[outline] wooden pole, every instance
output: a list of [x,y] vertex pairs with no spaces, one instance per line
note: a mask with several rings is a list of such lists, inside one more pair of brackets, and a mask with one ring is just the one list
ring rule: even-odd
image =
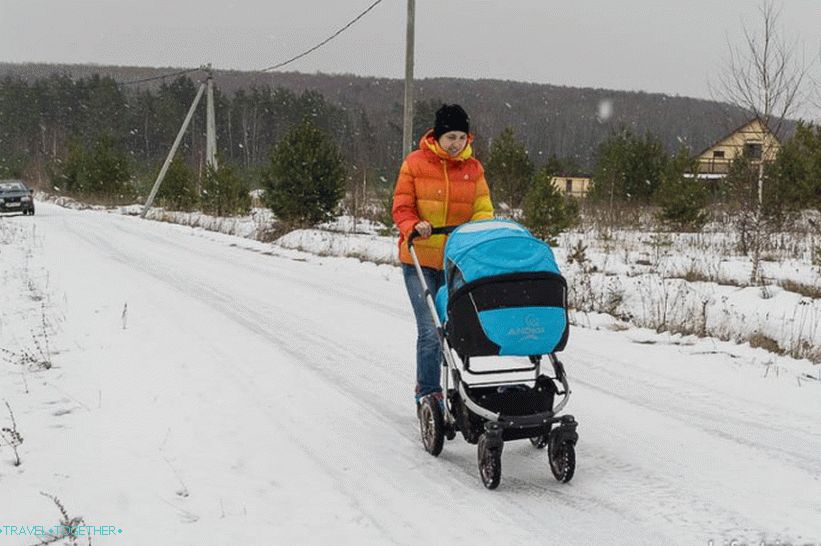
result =
[[403,139],[402,152],[403,158],[409,154],[411,150],[413,123],[413,78],[414,56],[414,30],[415,8],[415,0],[407,0],[407,7],[406,51],[405,68],[404,109]]
[[166,173],[185,132],[192,118],[198,104],[206,87],[206,83],[202,82],[200,86],[191,106],[162,167],[154,184],[141,214],[141,219],[145,217],[154,200]]

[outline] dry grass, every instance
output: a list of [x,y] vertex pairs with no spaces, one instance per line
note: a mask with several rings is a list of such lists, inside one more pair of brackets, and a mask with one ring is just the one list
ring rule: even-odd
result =
[[770,352],[778,354],[784,354],[785,351],[781,348],[776,340],[770,337],[760,333],[755,333],[748,340],[751,347],[756,348],[762,348]]
[[688,269],[681,278],[688,282],[711,282],[712,280],[709,275],[700,270],[693,268],[688,268]]
[[779,285],[785,290],[799,294],[803,296],[815,299],[821,299],[821,286],[817,285],[811,285],[798,282],[787,279],[779,282]]
[[260,225],[257,231],[256,239],[261,242],[266,243],[274,242],[281,237],[293,231],[296,227],[280,222],[273,222],[266,225]]

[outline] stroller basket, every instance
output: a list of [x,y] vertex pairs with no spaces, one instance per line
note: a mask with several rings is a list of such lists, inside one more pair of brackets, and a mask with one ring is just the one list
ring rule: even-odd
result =
[[474,400],[485,408],[495,413],[506,416],[522,416],[542,413],[552,411],[554,397],[556,393],[556,386],[545,377],[540,377],[532,387],[521,385],[513,385],[505,387],[469,387],[465,390]]

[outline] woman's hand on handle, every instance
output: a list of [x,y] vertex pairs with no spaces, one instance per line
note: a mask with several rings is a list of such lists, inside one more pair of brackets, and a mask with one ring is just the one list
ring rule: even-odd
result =
[[448,235],[459,226],[447,226],[434,228],[428,221],[419,221],[414,227],[414,229],[408,237],[408,246],[412,248],[415,238],[425,239],[433,235]]
[[414,226],[414,230],[418,233],[419,238],[425,239],[431,236],[432,232],[432,226],[430,222],[424,220],[419,222]]

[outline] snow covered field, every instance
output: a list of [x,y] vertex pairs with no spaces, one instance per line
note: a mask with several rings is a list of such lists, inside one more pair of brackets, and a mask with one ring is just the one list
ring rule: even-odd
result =
[[[567,409],[580,421],[576,477],[568,484],[558,484],[548,472],[546,454],[521,441],[505,445],[502,483],[498,491],[486,491],[477,476],[475,447],[456,437],[437,460],[426,454],[419,442],[412,397],[415,328],[398,268],[331,255],[352,253],[390,263],[394,241],[374,235],[341,238],[315,231],[296,232],[275,245],[198,229],[97,211],[76,211],[38,202],[37,217],[0,217],[0,427],[19,432],[23,443],[0,441],[0,544],[37,544],[42,537],[20,535],[20,526],[48,528],[81,516],[87,530],[114,535],[90,537],[94,544],[438,543],[443,542],[600,544],[821,543],[821,412],[820,367],[745,344],[638,329],[607,315],[577,313],[567,351],[562,356],[574,392]],[[765,300],[759,290],[706,283],[702,287],[714,303],[703,304],[705,330],[762,328],[780,343],[798,339],[814,350],[820,345],[816,300],[808,299],[806,320],[784,333],[783,319],[802,300],[775,286]],[[641,310],[641,289],[623,289],[622,305]],[[647,292],[645,309],[655,313],[658,298]],[[625,285],[642,276],[602,276]],[[688,309],[667,297],[667,311]],[[797,276],[812,283],[813,268]],[[556,253],[566,264],[567,246]]]

